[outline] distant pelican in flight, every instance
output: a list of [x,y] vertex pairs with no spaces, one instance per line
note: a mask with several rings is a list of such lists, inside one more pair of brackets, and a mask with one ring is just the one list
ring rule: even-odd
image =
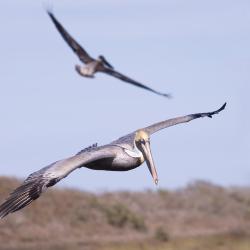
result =
[[136,168],[145,161],[156,185],[159,182],[150,147],[150,136],[154,133],[162,129],[182,123],[185,123],[197,118],[206,117],[212,118],[213,115],[217,114],[225,108],[226,103],[220,108],[214,112],[198,113],[166,120],[141,129],[139,129],[108,144],[103,146],[98,146],[96,144],[84,149],[75,155],[71,157],[57,161],[29,175],[22,185],[20,186],[11,193],[7,199],[0,207],[0,218],[2,218],[9,214],[14,212],[26,206],[39,197],[47,188],[52,186],[67,176],[73,171],[79,168],[84,167],[95,170],[120,171],[127,171]]
[[81,47],[56,19],[52,12],[48,10],[47,12],[57,29],[59,31],[63,38],[71,48],[77,55],[81,61],[85,64],[87,64],[85,66],[81,66],[77,65],[75,67],[76,70],[81,76],[93,78],[96,72],[100,72],[108,74],[121,80],[127,82],[136,86],[147,90],[159,95],[169,98],[172,97],[170,96],[172,95],[159,92],[151,88],[132,79],[116,71],[110,63],[106,60],[104,56],[100,55],[98,59],[94,59],[86,52],[84,48]]

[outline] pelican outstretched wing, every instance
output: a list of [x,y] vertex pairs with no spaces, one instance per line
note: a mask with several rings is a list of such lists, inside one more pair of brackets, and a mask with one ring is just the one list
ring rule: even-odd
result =
[[29,175],[22,185],[15,189],[9,196],[0,206],[0,218],[2,218],[9,214],[21,209],[29,204],[33,201],[40,197],[41,194],[46,191],[47,188],[54,185],[62,179],[68,176],[72,171],[85,165],[91,162],[102,159],[111,158],[115,156],[115,151],[107,146],[97,147],[88,148],[88,150],[84,150],[76,155],[53,163]]
[[55,17],[51,11],[47,10],[47,12],[57,29],[63,38],[71,48],[77,55],[82,62],[86,64],[90,62],[94,61],[94,60],[74,39],[64,28],[61,24]]
[[169,94],[159,92],[147,86],[132,79],[118,72],[111,68],[105,67],[101,65],[100,65],[98,69],[98,71],[100,71],[104,73],[108,74],[117,78],[123,81],[127,82],[136,86],[147,90],[159,95],[169,98],[171,98],[171,95]]
[[218,110],[210,112],[200,113],[192,114],[175,118],[166,120],[152,125],[142,129],[143,130],[147,132],[150,135],[162,129],[179,124],[188,122],[194,119],[205,117],[213,118],[211,117],[216,114],[217,114],[222,111],[226,107],[226,103],[224,103]]

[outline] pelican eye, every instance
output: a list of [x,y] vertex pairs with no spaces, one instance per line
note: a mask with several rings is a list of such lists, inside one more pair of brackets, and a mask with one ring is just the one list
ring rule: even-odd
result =
[[150,140],[148,139],[143,139],[145,138],[141,139],[140,138],[140,143],[145,144],[146,142],[150,142]]

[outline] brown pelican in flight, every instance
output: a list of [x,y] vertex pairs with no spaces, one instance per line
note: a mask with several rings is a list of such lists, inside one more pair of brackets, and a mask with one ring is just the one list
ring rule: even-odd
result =
[[52,12],[48,10],[47,12],[57,29],[59,31],[63,38],[75,53],[76,53],[80,60],[82,62],[86,65],[84,66],[76,65],[75,68],[76,70],[81,76],[93,78],[96,72],[100,72],[108,74],[121,80],[127,82],[136,86],[147,90],[159,95],[170,98],[172,96],[169,94],[167,94],[159,92],[149,87],[130,78],[116,71],[110,63],[106,60],[104,56],[100,55],[98,59],[94,59],[86,52],[84,48],[79,45],[74,39],[64,28],[60,23],[55,17]]
[[29,175],[22,185],[20,186],[11,193],[5,202],[0,205],[0,218],[4,217],[10,213],[14,212],[26,206],[39,197],[47,188],[52,186],[67,176],[76,169],[84,167],[95,170],[122,171],[127,171],[138,167],[145,161],[156,185],[159,182],[150,147],[150,136],[154,133],[162,129],[182,123],[185,123],[197,118],[206,117],[212,118],[213,115],[217,114],[225,108],[226,102],[222,107],[217,110],[212,112],[192,114],[167,120],[163,121],[141,129],[139,129],[112,142],[103,146],[98,146],[96,144],[84,149],[75,155],[55,162]]

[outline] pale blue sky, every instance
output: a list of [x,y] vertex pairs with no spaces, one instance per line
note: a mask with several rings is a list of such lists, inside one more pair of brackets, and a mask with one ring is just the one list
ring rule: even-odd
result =
[[[125,1],[107,0],[87,0],[83,1],[57,0],[51,1],[15,0],[1,1],[0,16],[1,30],[0,63],[1,73],[0,112],[1,116],[0,131],[0,174],[24,178],[29,174],[54,161],[71,155],[93,143],[105,144],[140,127],[165,119],[196,112],[212,111],[227,101],[228,105],[225,111],[211,119],[200,119],[190,123],[169,128],[151,137],[152,150],[160,179],[159,188],[177,188],[197,179],[203,179],[224,185],[250,185],[250,87],[249,83],[250,75],[250,2],[241,0],[237,1],[223,0],[196,1],[176,0],[129,0]],[[120,71],[154,88],[164,92],[172,92],[174,99],[168,100],[102,74],[97,74],[94,80],[82,78],[74,71],[74,65],[80,62],[62,39],[44,10],[44,5],[53,5],[54,14],[74,37],[94,56],[102,54]],[[136,189],[155,188],[146,166],[146,164],[130,172],[115,173],[83,169],[76,171],[63,181],[61,185],[93,190]]]

